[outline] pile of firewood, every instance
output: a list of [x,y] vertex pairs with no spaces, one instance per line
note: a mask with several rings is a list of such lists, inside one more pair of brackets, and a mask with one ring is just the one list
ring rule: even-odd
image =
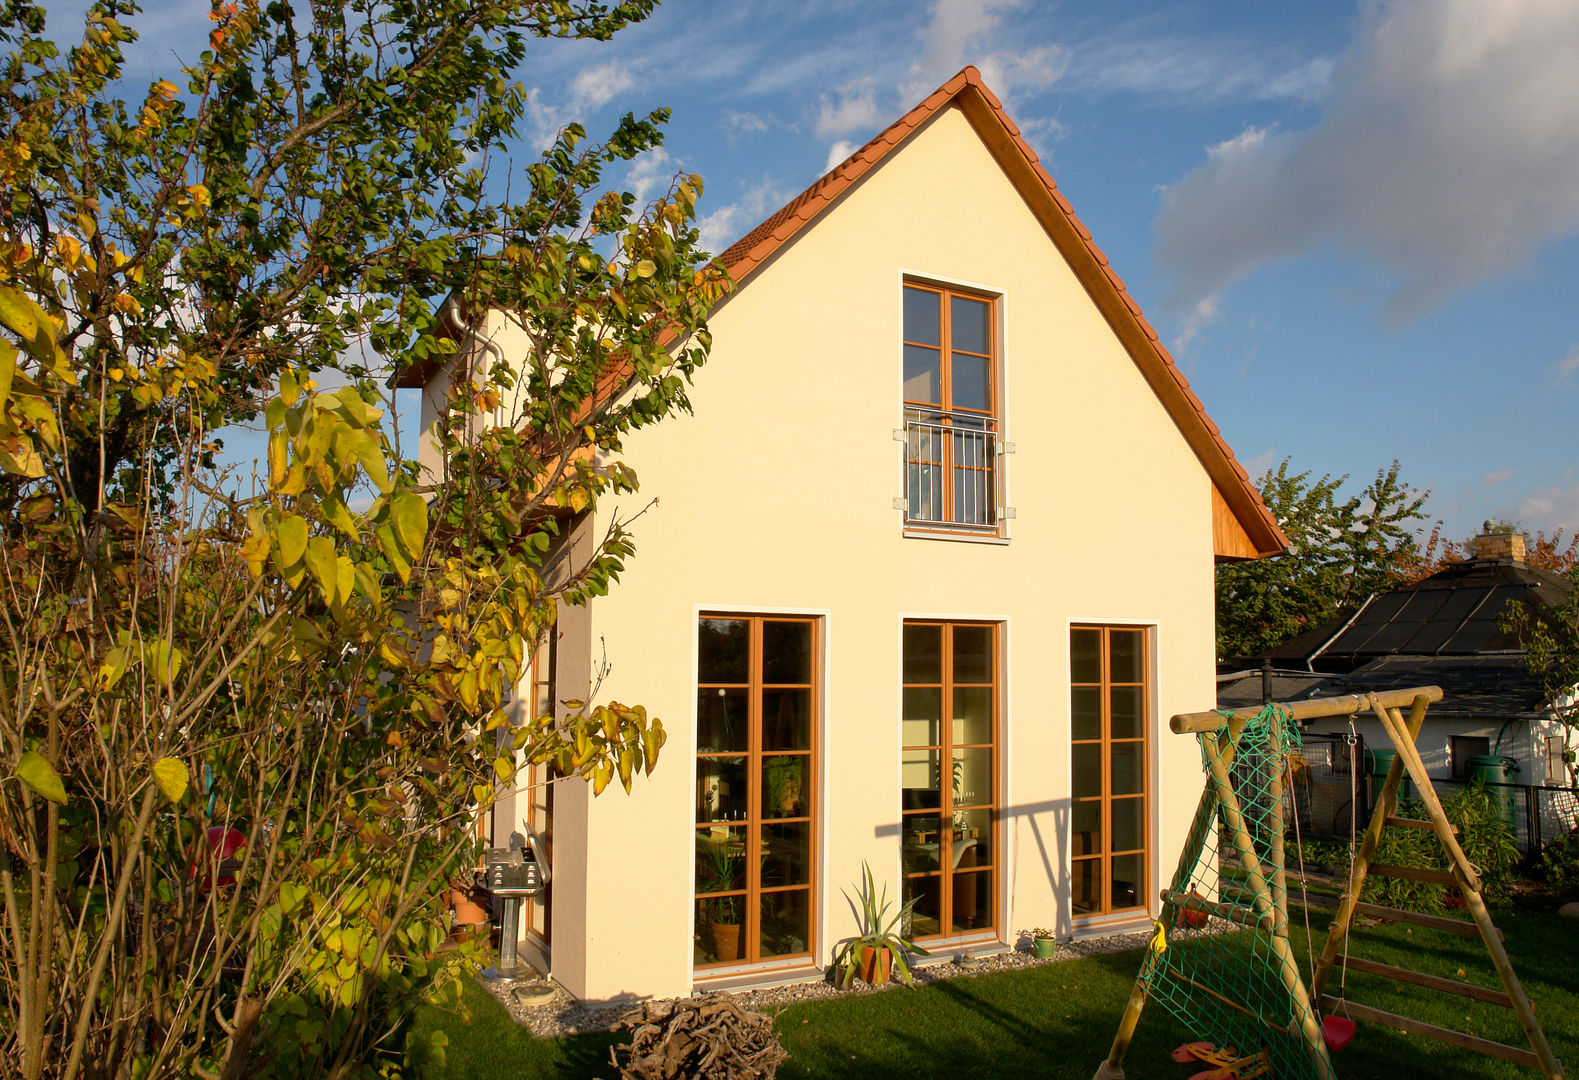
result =
[[681,1080],[685,1078],[707,1078],[711,1080],[771,1080],[786,1054],[779,1043],[770,1017],[742,1009],[732,1000],[716,993],[687,1000],[650,1002],[622,1017],[621,1028],[633,1032],[630,1045],[611,1048],[611,1059],[623,1080]]

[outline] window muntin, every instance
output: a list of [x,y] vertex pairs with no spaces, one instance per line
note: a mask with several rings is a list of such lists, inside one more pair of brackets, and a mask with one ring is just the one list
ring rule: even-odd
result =
[[999,526],[998,415],[996,324],[994,299],[935,286],[907,283],[903,287],[903,401],[906,423],[905,483],[907,525],[996,532]]
[[902,839],[903,901],[916,900],[909,932],[916,938],[948,937],[992,930],[995,925],[999,860],[996,848],[998,812],[997,760],[999,656],[997,623],[911,622],[903,625],[902,746]]
[[1148,788],[1150,709],[1146,630],[1141,628],[1078,626],[1071,629],[1071,903],[1076,918],[1145,907],[1147,893],[1149,798]]
[[705,615],[698,625],[698,672],[695,902],[697,906],[693,961],[697,969],[810,956],[816,862],[817,619],[767,616]]

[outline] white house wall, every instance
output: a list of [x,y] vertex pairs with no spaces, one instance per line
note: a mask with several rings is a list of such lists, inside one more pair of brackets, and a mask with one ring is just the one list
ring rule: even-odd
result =
[[[634,527],[638,552],[612,593],[592,604],[586,640],[611,663],[599,697],[646,705],[671,734],[657,770],[628,797],[614,788],[595,800],[562,792],[555,827],[554,975],[574,994],[589,999],[686,992],[692,987],[695,653],[699,611],[812,612],[822,617],[820,860],[813,947],[818,963],[855,927],[848,903],[866,861],[893,898],[899,891],[901,621],[918,615],[997,620],[1003,624],[1001,768],[1005,803],[998,926],[1004,936],[1037,924],[1068,930],[1069,629],[1076,622],[1153,626],[1153,850],[1149,898],[1172,869],[1202,784],[1195,741],[1166,732],[1170,714],[1208,707],[1214,699],[1211,487],[1205,472],[1102,317],[961,114],[948,108],[761,270],[711,318],[716,346],[692,393],[695,411],[628,437],[625,456],[641,476],[642,494],[614,511],[626,516],[657,500]],[[1018,445],[1008,462],[1008,504],[1018,509],[1008,544],[907,538],[893,500],[902,494],[900,453],[901,283],[908,276],[999,294],[1004,437]],[[578,694],[561,665],[560,697]]]

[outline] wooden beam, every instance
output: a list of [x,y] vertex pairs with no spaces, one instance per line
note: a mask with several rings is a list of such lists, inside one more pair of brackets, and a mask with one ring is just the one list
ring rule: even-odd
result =
[[1542,1064],[1537,1055],[1530,1051],[1429,1024],[1382,1010],[1326,995],[1321,999],[1323,1008],[1329,1013],[1340,1012],[1357,1019],[1379,1023],[1407,1033],[1429,1037],[1448,1044],[1529,1067],[1541,1068]]
[[1346,963],[1348,970],[1375,975],[1508,1008],[1514,1008],[1513,1000],[1505,992],[1486,988],[1477,985],[1418,972],[1350,955]]
[[[1387,707],[1411,706],[1417,697],[1424,696],[1428,704],[1440,701],[1444,693],[1439,686],[1424,686],[1369,695],[1345,695],[1283,703],[1278,703],[1296,722],[1311,719],[1352,715],[1372,706],[1372,698]],[[1170,729],[1177,734],[1191,734],[1217,730],[1224,722],[1224,714],[1214,710],[1174,715],[1170,721]],[[1252,719],[1264,709],[1265,705],[1245,707],[1231,712],[1228,716],[1242,720]]]
[[1460,882],[1451,872],[1424,868],[1409,867],[1371,862],[1368,873],[1387,877],[1419,881],[1448,886],[1457,886]]
[[[1374,904],[1361,902],[1354,905],[1355,913],[1373,918],[1406,923],[1470,937],[1480,937],[1480,932],[1475,923]],[[1496,933],[1500,941],[1502,936],[1500,930]]]
[[[1392,827],[1399,827],[1425,831],[1432,831],[1436,827],[1431,821],[1410,818],[1390,817],[1385,818],[1385,825]],[[1456,835],[1460,832],[1456,825],[1450,825],[1452,833]]]
[[1211,499],[1214,555],[1218,561],[1252,560],[1261,557],[1255,544],[1251,541],[1235,511],[1230,507],[1216,483],[1211,483]]

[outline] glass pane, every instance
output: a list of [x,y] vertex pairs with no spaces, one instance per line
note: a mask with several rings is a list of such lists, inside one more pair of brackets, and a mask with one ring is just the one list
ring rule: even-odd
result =
[[767,750],[809,749],[811,738],[812,690],[804,689],[764,690],[762,697],[762,749]]
[[1143,644],[1144,632],[1139,630],[1111,630],[1110,635],[1110,681],[1117,683],[1139,683],[1143,681]]
[[917,878],[906,878],[903,883],[903,903],[915,898],[909,927],[901,926],[901,934],[909,939],[941,935],[941,880],[937,875]]
[[920,463],[913,459],[907,465],[907,515],[910,520],[929,521],[941,520],[943,508],[942,497],[943,492],[941,465]]
[[1101,692],[1099,687],[1075,687],[1072,691],[1072,738],[1076,740],[1093,740],[1101,738]]
[[720,688],[702,688],[698,692],[697,753],[746,752],[749,744],[748,690],[741,688]]
[[990,409],[989,361],[984,358],[955,352],[952,356],[951,387],[953,408],[986,411]]
[[941,688],[918,688],[905,688],[902,692],[903,708],[902,737],[904,746],[941,746]]
[[942,627],[937,625],[905,624],[903,631],[903,683],[908,684],[942,684]]
[[993,864],[993,811],[989,809],[975,809],[955,812],[953,821],[952,836],[953,861],[956,868],[964,866],[984,866]]
[[1141,797],[1114,799],[1111,805],[1113,836],[1111,851],[1136,851],[1144,848],[1144,820],[1143,815],[1145,800]]
[[989,353],[989,324],[990,306],[987,302],[953,295],[950,299],[951,345],[953,349],[985,354]]
[[988,684],[992,683],[993,659],[993,626],[956,625],[953,630],[953,679],[956,684]]
[[762,827],[761,880],[762,887],[809,884],[811,880],[810,855],[811,827],[809,823],[788,823],[784,824],[767,824]]
[[742,620],[716,619],[701,619],[699,626],[699,682],[704,684],[713,683],[746,683],[749,679],[749,622]]
[[766,621],[763,625],[763,682],[769,684],[811,684],[812,625],[805,622],[782,622]]
[[810,792],[809,775],[810,755],[778,755],[764,758],[761,790],[763,794],[762,818],[791,817],[803,817],[809,814]]
[[697,762],[697,822],[745,821],[747,817],[748,801],[748,778],[746,758],[742,757],[700,758]]
[[1073,913],[1077,915],[1099,911],[1102,906],[1101,859],[1096,859],[1073,861],[1071,868],[1071,901]]
[[1071,633],[1071,681],[1075,683],[1099,683],[1101,679],[1101,631],[1092,629],[1073,629]]
[[1114,739],[1139,738],[1143,735],[1143,712],[1142,687],[1110,687],[1111,719],[1110,737]]
[[940,817],[936,814],[904,815],[902,834],[902,861],[905,874],[936,872],[940,869]]
[[937,346],[941,346],[941,293],[906,286],[904,290],[904,319],[903,336],[906,341]]
[[1072,805],[1072,830],[1073,856],[1101,854],[1103,850],[1102,802],[1098,799],[1074,801]]
[[743,956],[741,937],[745,896],[706,898],[697,900],[696,936],[693,961],[698,965],[738,962]]
[[938,809],[941,805],[940,770],[940,752],[936,750],[905,750],[902,756],[902,809],[908,811],[930,809]]
[[992,924],[991,899],[992,873],[989,869],[970,873],[955,873],[951,881],[952,902],[951,921],[953,933],[964,933],[988,927]]
[[809,890],[796,890],[766,894],[761,897],[759,955],[760,959],[806,953],[808,949],[809,931]]
[[972,432],[960,432],[956,427],[954,437],[952,481],[954,487],[953,498],[954,521],[963,524],[989,525],[995,521],[993,470],[991,449],[986,435]]
[[993,751],[989,748],[959,749],[954,751],[951,781],[953,798],[955,805],[985,805],[992,803],[993,793],[992,773],[993,765]]
[[1110,894],[1112,910],[1141,906],[1144,902],[1143,857],[1139,854],[1112,857],[1112,862]]
[[1103,787],[1101,771],[1101,744],[1077,744],[1072,747],[1071,791],[1074,797],[1097,797],[1103,794]]
[[989,744],[993,742],[993,727],[992,720],[993,692],[990,687],[967,687],[954,690],[953,743],[958,744]]
[[745,827],[726,828],[715,826],[697,831],[696,856],[696,892],[700,894],[746,889]]
[[940,389],[941,381],[941,354],[938,349],[906,344],[903,348],[904,358],[904,375],[903,400],[934,404],[941,403]]
[[1111,795],[1139,794],[1143,792],[1142,757],[1142,743],[1114,743],[1110,749],[1111,777]]

